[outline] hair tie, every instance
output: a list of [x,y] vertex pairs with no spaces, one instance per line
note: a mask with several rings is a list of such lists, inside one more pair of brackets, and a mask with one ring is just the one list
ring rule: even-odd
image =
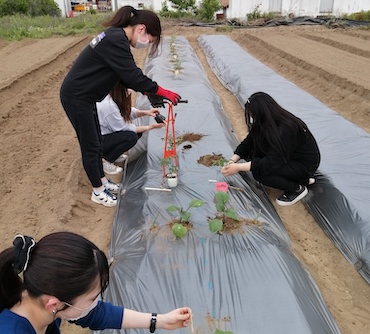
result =
[[14,250],[14,256],[15,260],[13,265],[15,273],[19,275],[22,271],[26,271],[30,258],[31,252],[34,247],[36,243],[34,239],[30,237],[21,235],[16,235],[14,240],[13,243],[15,249]]

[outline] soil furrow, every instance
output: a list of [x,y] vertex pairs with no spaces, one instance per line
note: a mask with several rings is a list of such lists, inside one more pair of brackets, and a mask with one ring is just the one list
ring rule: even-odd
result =
[[365,40],[369,41],[370,40],[370,36],[367,32],[363,32],[358,30],[347,30],[343,31],[343,34],[346,35],[359,38]]
[[233,35],[234,40],[249,53],[286,78],[299,86],[348,119],[359,126],[370,132],[370,90],[366,89],[359,84],[350,82],[348,79],[337,76],[325,70],[312,65],[277,48],[257,37],[249,34]]
[[335,41],[331,39],[307,34],[303,34],[299,36],[301,36],[310,40],[315,41],[327,46],[328,45],[336,48],[340,50],[348,52],[352,54],[358,55],[363,57],[370,58],[370,50],[363,50],[353,46],[336,41]]
[[26,94],[29,89],[32,89],[33,83],[40,80],[42,81],[52,71],[60,67],[63,62],[71,56],[75,58],[77,53],[80,52],[82,46],[86,45],[86,41],[90,38],[88,37],[84,37],[74,43],[67,49],[63,52],[56,55],[55,58],[50,59],[48,62],[36,68],[31,68],[30,70],[18,77],[13,81],[0,88],[0,105],[16,97],[21,93]]

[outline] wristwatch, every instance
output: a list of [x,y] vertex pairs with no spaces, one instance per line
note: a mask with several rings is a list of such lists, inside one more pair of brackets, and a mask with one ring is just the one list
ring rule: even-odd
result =
[[154,333],[156,329],[157,315],[157,313],[152,313],[151,317],[150,326],[150,333]]

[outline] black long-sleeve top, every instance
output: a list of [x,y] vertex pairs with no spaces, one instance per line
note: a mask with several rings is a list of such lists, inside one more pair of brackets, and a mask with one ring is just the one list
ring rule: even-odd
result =
[[251,161],[251,171],[260,175],[268,175],[272,174],[286,164],[289,164],[290,161],[294,161],[299,164],[303,171],[304,171],[309,175],[313,175],[317,168],[320,162],[320,152],[316,140],[307,128],[304,135],[306,141],[302,144],[297,138],[297,137],[288,126],[282,124],[280,131],[283,146],[290,152],[289,157],[285,159],[275,150],[266,143],[259,143],[259,147],[264,147],[263,151],[253,152],[253,139],[251,135],[248,135],[233,152],[247,161]]
[[101,101],[107,95],[117,82],[121,80],[127,88],[131,88],[136,91],[155,93],[158,87],[157,83],[153,81],[142,73],[141,69],[137,67],[130,49],[130,44],[126,35],[123,29],[118,27],[110,27],[92,40],[88,46],[80,53],[63,82],[61,88],[61,94],[64,96],[69,96],[85,102],[94,102]]

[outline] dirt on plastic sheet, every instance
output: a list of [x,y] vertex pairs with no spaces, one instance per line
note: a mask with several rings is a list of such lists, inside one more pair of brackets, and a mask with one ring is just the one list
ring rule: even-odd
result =
[[197,161],[198,163],[208,167],[215,166],[217,166],[225,161],[225,157],[222,156],[222,154],[208,154],[204,156],[201,156]]

